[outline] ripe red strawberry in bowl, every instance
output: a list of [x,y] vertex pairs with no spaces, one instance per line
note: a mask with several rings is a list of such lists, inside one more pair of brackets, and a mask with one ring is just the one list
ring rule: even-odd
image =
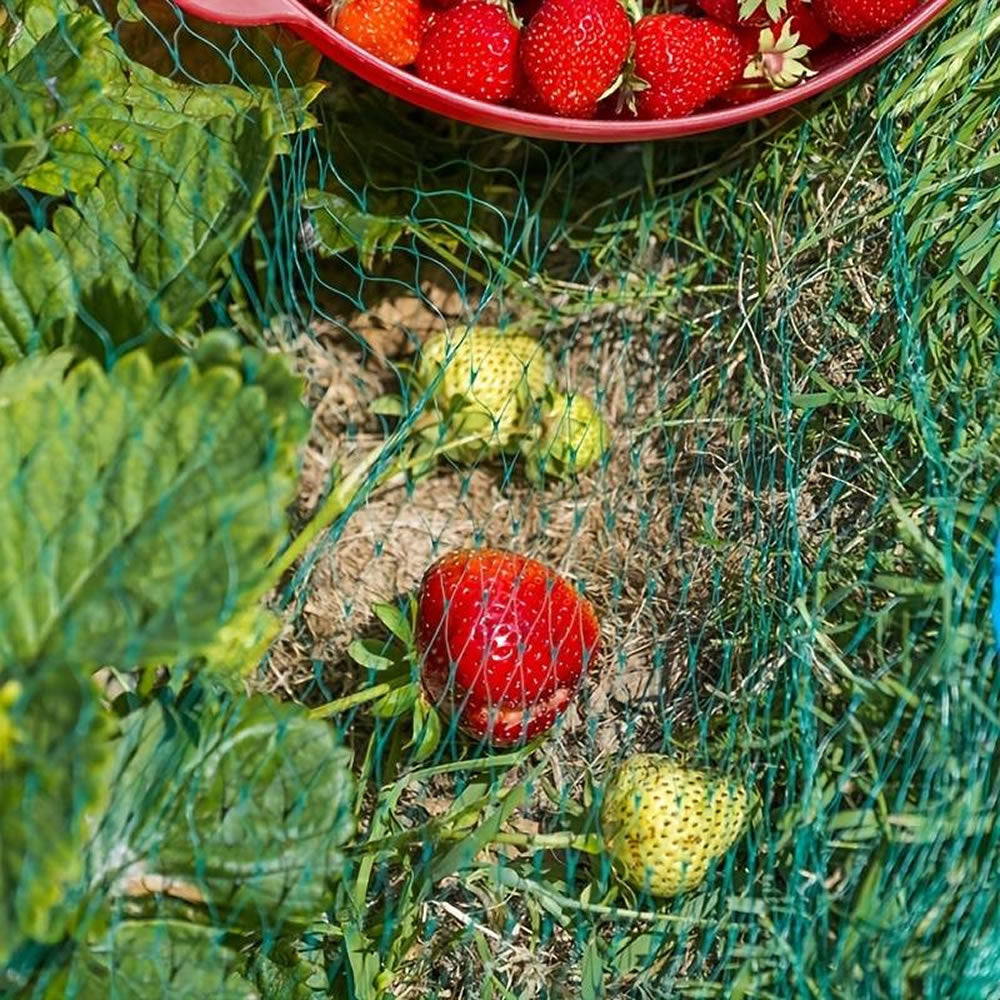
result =
[[518,46],[521,32],[501,6],[481,0],[467,0],[435,15],[424,35],[416,61],[417,74],[423,79],[459,94],[489,102],[507,101],[514,95],[520,74]]
[[393,66],[401,67],[411,65],[417,55],[426,22],[426,14],[419,0],[349,0],[340,7],[334,7],[334,23],[337,31],[361,48]]
[[680,14],[662,14],[643,17],[635,27],[634,73],[639,80],[636,104],[639,116],[647,119],[685,116],[692,113],[723,93],[741,78],[747,61],[744,45],[736,31],[707,18],[695,18]]
[[812,50],[821,47],[830,37],[830,31],[817,15],[812,5],[804,0],[784,0],[782,13],[775,18],[764,17],[762,21],[758,20],[751,24],[739,25],[738,32],[742,37],[756,41],[760,38],[760,29],[770,30],[775,38],[779,38],[787,24],[791,31],[799,36],[798,41]]
[[590,119],[596,114],[598,102],[615,83],[627,58],[632,42],[632,25],[619,0],[544,0],[523,32],[521,47],[521,64],[531,88],[555,115]]
[[772,20],[781,16],[787,8],[786,0],[757,0],[757,4],[745,13],[742,9],[745,5],[744,0],[698,0],[698,5],[704,13],[715,20],[732,27],[741,26],[764,27]]
[[921,5],[922,0],[814,0],[813,6],[816,14],[832,32],[849,39],[872,36],[892,28]]
[[788,14],[780,20],[765,28],[748,27],[736,29],[745,49],[747,61],[741,80],[720,95],[721,103],[738,104],[756,99],[763,94],[791,87],[815,73],[808,60],[813,50],[821,46],[829,37],[829,33],[808,8]]
[[502,549],[460,550],[438,560],[425,573],[418,596],[415,638],[424,692],[430,703],[447,717],[456,717],[461,730],[498,748],[520,744],[550,729],[571,703],[598,651],[600,631],[594,608],[564,578],[537,561]]

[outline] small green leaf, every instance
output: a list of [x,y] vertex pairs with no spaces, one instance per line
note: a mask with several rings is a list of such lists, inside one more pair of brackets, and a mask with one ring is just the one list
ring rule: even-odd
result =
[[441,858],[434,865],[431,872],[431,880],[436,882],[470,865],[487,844],[492,840],[516,809],[520,807],[527,798],[527,790],[524,782],[514,786],[507,791],[499,807],[495,809],[489,817],[479,824],[471,834],[456,844]]
[[412,644],[413,638],[410,624],[405,615],[395,605],[383,603],[375,603],[372,611],[387,629],[408,648]]
[[397,395],[383,395],[373,400],[368,408],[373,414],[396,417],[401,416],[405,413],[405,409],[403,401],[401,397]]
[[420,689],[419,682],[409,682],[389,692],[376,702],[373,707],[373,713],[376,717],[386,719],[398,717],[412,708],[418,696]]
[[[427,705],[425,710],[419,712],[415,710],[414,715],[413,738],[415,746],[411,759],[413,763],[419,763],[430,757],[438,747],[441,739],[442,728],[440,716],[433,706]],[[421,696],[416,703],[417,708],[424,706],[424,700]]]
[[351,923],[344,930],[344,945],[347,952],[351,975],[351,996],[359,1000],[378,1000],[379,992],[376,986],[376,980],[379,975],[381,964],[378,952],[357,924]]
[[0,691],[5,692],[0,707],[0,954],[1,965],[21,937],[50,942],[60,939],[66,928],[71,889],[84,872],[84,847],[108,794],[112,756],[109,721],[93,683],[68,667],[53,665],[48,670],[28,672],[0,670]]
[[594,933],[590,938],[584,950],[581,966],[581,1000],[601,1000],[605,995],[603,983],[603,966],[599,940]]
[[306,192],[302,207],[312,210],[319,254],[330,257],[353,249],[366,267],[370,267],[376,256],[390,251],[409,228],[409,221],[402,216],[377,214],[359,206],[355,201],[336,193],[313,189]]
[[394,666],[395,661],[387,656],[382,655],[386,648],[386,643],[380,640],[370,639],[363,639],[352,642],[347,649],[347,655],[355,662],[369,670],[378,671],[386,670]]

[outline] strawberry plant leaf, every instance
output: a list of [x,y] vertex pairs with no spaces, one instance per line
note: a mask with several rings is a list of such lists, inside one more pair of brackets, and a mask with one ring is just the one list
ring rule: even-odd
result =
[[197,661],[198,672],[219,683],[233,694],[240,694],[244,689],[244,679],[256,669],[281,631],[283,623],[276,613],[254,601],[221,627],[215,638],[203,649]]
[[370,639],[363,639],[352,642],[347,649],[347,655],[355,662],[361,666],[373,671],[381,671],[389,669],[395,665],[395,661],[389,657],[383,655],[386,650],[386,644],[384,640]]
[[55,213],[52,228],[66,248],[77,281],[87,285],[109,275],[120,275],[138,288],[144,300],[152,305],[174,326],[185,326],[217,285],[217,267],[241,241],[252,224],[266,189],[266,182],[277,153],[277,136],[262,142],[260,118],[243,114],[236,124],[224,120],[178,126],[163,137],[160,146],[141,163],[134,156],[127,166],[110,166],[96,187],[79,200],[76,209],[62,208]]
[[0,361],[9,362],[39,350],[49,350],[68,339],[68,332],[75,318],[76,304],[73,275],[58,242],[51,233],[25,230],[11,240],[0,232]]
[[[30,58],[23,58],[8,72],[0,75],[0,143],[33,143],[47,151],[53,137],[73,131],[77,126],[77,112],[102,100],[104,81],[111,70],[99,44],[111,28],[104,20],[89,13],[75,10],[66,17],[63,24],[55,25],[30,48]],[[31,176],[29,170],[24,177],[13,177],[17,182]],[[29,159],[24,166],[33,166]]]
[[279,137],[315,124],[306,109],[322,88],[322,84],[274,87],[272,77],[261,87],[219,86],[210,90],[168,80],[141,65],[128,62],[118,43],[107,36],[111,25],[91,11],[77,10],[65,14],[59,22],[42,19],[37,24],[48,29],[31,42],[30,54],[0,80],[0,185],[19,183],[51,195],[85,191],[95,183],[112,162],[132,161],[137,153],[154,163],[162,136],[183,124],[223,122],[235,136],[243,114],[254,115],[264,147],[287,148]]
[[[419,713],[415,711],[414,718],[413,735],[415,746],[411,759],[413,763],[419,763],[430,757],[440,744],[442,729],[440,714],[431,706],[427,706],[426,710]],[[423,699],[417,699],[417,706],[423,706]]]
[[8,16],[6,21],[0,22],[0,67],[9,70],[18,64],[48,32],[58,25],[60,18],[72,14],[76,7],[74,0],[6,0],[5,9]]
[[384,603],[375,603],[372,609],[379,621],[407,648],[411,645],[413,640],[412,631],[408,619],[395,605]]
[[387,416],[402,416],[405,412],[405,407],[402,398],[397,395],[383,395],[373,400],[369,406],[370,413]]
[[415,682],[410,682],[390,691],[374,703],[372,711],[377,718],[388,719],[397,717],[412,709],[419,693],[419,684]]
[[342,867],[341,847],[353,834],[354,783],[348,768],[350,754],[338,745],[335,728],[310,719],[302,709],[261,697],[205,700],[191,709],[163,698],[126,719],[112,782],[112,804],[96,836],[91,868],[110,881],[112,894],[133,897],[145,886],[181,885],[186,898],[203,901],[217,918],[224,913],[227,926],[274,930],[280,924],[305,924],[321,912]]
[[120,666],[190,657],[215,640],[219,629],[258,596],[266,575],[265,561],[279,549],[286,533],[285,507],[295,493],[295,453],[308,428],[308,416],[299,402],[300,384],[280,358],[246,349],[239,367],[216,365],[200,368],[190,359],[177,358],[156,367],[144,352],[129,353],[107,374],[92,360],[78,365],[65,377],[30,362],[12,366],[0,379],[0,661],[27,664],[54,661],[84,668],[110,663]]
[[112,758],[108,723],[93,682],[58,664],[47,670],[28,672],[0,668],[0,691],[5,692],[0,707],[0,963],[4,962],[21,937],[46,942],[58,940],[66,928],[68,908],[62,905],[83,872],[83,848],[90,835],[90,825],[106,799]]
[[318,70],[322,55],[316,47],[278,25],[237,29],[183,13],[167,0],[142,0],[123,12],[127,20],[119,25],[118,33],[122,46],[131,58],[165,77],[180,76],[206,84],[236,84],[265,87],[300,85],[312,81]]
[[79,1000],[149,1000],[153,997],[169,997],[173,1000],[248,1000],[255,995],[252,984],[240,973],[241,958],[226,942],[220,930],[175,919],[157,919],[148,921],[130,920],[117,923],[104,939],[75,947],[67,970],[47,985],[44,995],[47,1000],[71,996]]
[[322,952],[314,957],[297,949],[279,944],[268,956],[259,951],[248,966],[247,974],[253,981],[259,996],[268,1000],[318,1000],[328,996],[327,976],[322,963]]
[[584,948],[581,965],[581,974],[580,994],[581,1000],[601,1000],[606,996],[603,983],[603,964],[599,940],[596,934],[593,934]]
[[365,267],[370,267],[376,256],[390,252],[399,240],[410,228],[409,220],[399,215],[382,215],[369,212],[344,196],[334,193],[313,189],[306,192],[302,205],[313,212],[312,219],[317,241],[316,250],[322,256],[333,256],[354,250]]

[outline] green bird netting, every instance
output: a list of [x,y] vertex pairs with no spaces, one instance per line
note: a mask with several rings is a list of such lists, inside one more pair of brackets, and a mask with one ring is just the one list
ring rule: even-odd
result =
[[[527,141],[436,119],[358,82],[282,29],[229,29],[188,18],[166,0],[3,0],[0,24],[0,993],[17,998],[707,998],[1000,998],[1000,673],[990,610],[1000,482],[1000,16],[991,0],[965,0],[894,56],[831,95],[774,118],[684,141],[596,147]],[[536,558],[584,592],[600,620],[601,649],[553,732],[507,748],[469,735],[421,690],[411,601],[428,566],[449,551],[491,546]],[[679,851],[692,872],[745,790],[746,820],[684,893],[659,896],[613,861],[612,825],[600,815],[612,773],[638,752],[723,776],[731,788],[682,822],[662,787],[640,850],[654,868]]]

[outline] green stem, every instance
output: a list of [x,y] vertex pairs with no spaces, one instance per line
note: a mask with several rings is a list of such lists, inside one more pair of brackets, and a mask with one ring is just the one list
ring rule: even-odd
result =
[[581,835],[566,831],[547,834],[531,834],[516,832],[498,832],[491,842],[540,850],[574,849],[587,853],[600,853],[600,841],[596,835]]
[[[565,831],[548,834],[530,834],[500,831],[483,845],[502,844],[530,848],[537,850],[575,849],[585,853],[598,854],[601,849],[600,839],[595,835],[580,835]],[[456,830],[441,827],[441,820],[434,820],[420,826],[361,845],[358,852],[361,856],[375,853],[396,852],[401,848],[431,840],[435,842],[460,841],[470,835],[468,829]]]
[[[701,919],[682,915],[643,911],[581,901],[546,888],[528,879],[522,878],[509,868],[490,867],[489,873],[498,883],[506,887],[544,897],[560,908],[625,920],[640,920],[654,922],[680,923],[686,925],[718,925],[720,921]],[[723,917],[722,925],[728,922]]]
[[393,689],[393,685],[389,683],[382,683],[371,687],[362,689],[353,693],[309,710],[309,717],[316,719],[326,718],[343,712],[358,705],[372,701],[386,694]]
[[[351,503],[360,493],[367,476],[380,457],[393,447],[405,442],[405,435],[401,435],[398,441],[395,436],[384,446],[377,448],[362,460],[333,490],[290,544],[272,564],[269,573],[271,586],[276,585],[288,570],[305,552],[317,537],[348,509]],[[393,462],[386,471],[372,487],[379,485],[397,472],[397,462]]]

